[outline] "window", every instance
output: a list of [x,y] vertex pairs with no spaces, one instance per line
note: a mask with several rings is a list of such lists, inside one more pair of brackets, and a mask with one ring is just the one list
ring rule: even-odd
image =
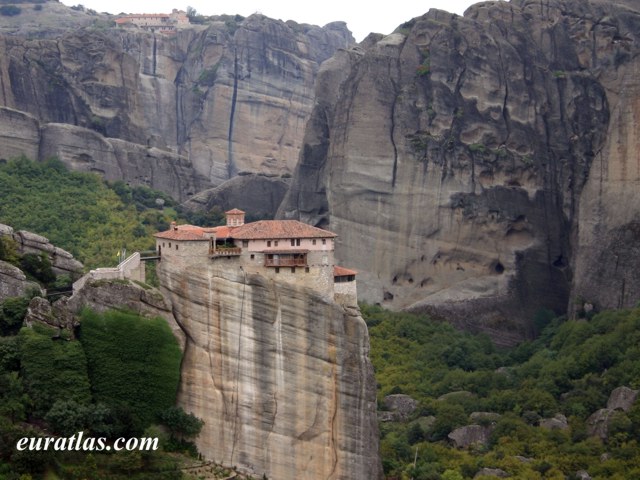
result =
[[169,248],[171,248],[171,242],[168,243]]
[[313,245],[316,245],[316,239],[313,239],[312,242]]
[[296,246],[300,246],[301,245],[301,241],[300,239],[296,239]]
[[309,273],[310,270],[309,267],[305,267],[305,273]]
[[289,241],[291,242],[291,246],[295,246],[295,241],[296,240],[292,239]]
[[250,257],[252,260],[256,257],[255,256],[254,254],[251,254]]
[[326,239],[322,239],[322,244],[325,245],[326,245]]
[[277,247],[278,245],[278,241],[276,241],[278,240],[274,241],[274,246]]
[[242,243],[243,247],[246,248],[248,247],[249,243],[249,241],[247,240],[243,240]]
[[175,247],[176,250],[178,250],[178,244],[176,244]]
[[162,246],[165,247],[165,242],[164,243],[163,241]]
[[291,273],[295,273],[295,267],[291,267]]
[[279,267],[276,267],[275,269],[275,273],[278,274],[279,272]]
[[267,242],[267,247],[271,247],[271,242],[269,239]]

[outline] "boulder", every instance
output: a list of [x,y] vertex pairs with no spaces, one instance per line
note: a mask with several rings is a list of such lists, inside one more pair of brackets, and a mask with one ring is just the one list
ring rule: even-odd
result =
[[470,425],[458,428],[449,433],[448,437],[456,448],[468,448],[476,443],[484,446],[488,445],[491,433],[493,429],[492,427],[477,425]]
[[554,429],[565,430],[569,428],[568,422],[566,416],[562,414],[558,413],[553,418],[549,418],[541,419],[539,423],[540,427],[548,429]]
[[587,431],[590,436],[597,436],[605,441],[608,437],[609,424],[616,410],[605,408],[597,411],[587,419]]
[[392,413],[395,419],[394,421],[402,421],[407,420],[412,413],[417,409],[418,402],[409,396],[402,394],[393,394],[385,397],[384,400],[385,407]]
[[621,410],[625,412],[629,411],[637,399],[639,391],[637,390],[633,390],[625,386],[614,389],[611,393],[607,403],[607,408],[613,410]]
[[483,468],[475,474],[474,478],[487,477],[506,478],[510,476],[507,472],[501,469],[497,468]]

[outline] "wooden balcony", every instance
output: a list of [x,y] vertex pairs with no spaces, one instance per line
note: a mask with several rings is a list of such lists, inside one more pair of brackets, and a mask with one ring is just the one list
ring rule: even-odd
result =
[[265,261],[264,265],[267,267],[307,267],[307,253],[275,254],[269,253],[265,255]]
[[237,256],[241,255],[242,251],[241,247],[217,247],[217,248],[209,250],[209,255],[213,258],[227,256]]

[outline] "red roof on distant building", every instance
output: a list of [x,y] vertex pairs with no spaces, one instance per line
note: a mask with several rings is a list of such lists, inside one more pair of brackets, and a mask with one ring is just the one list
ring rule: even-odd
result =
[[271,239],[294,238],[332,238],[337,236],[335,233],[308,225],[295,220],[262,220],[243,225],[234,229],[232,236],[234,238],[246,240],[251,239]]
[[230,215],[239,214],[243,214],[247,213],[239,209],[235,208],[225,212],[225,214],[232,214]]
[[334,266],[334,277],[347,276],[356,275],[358,271],[348,269],[340,266],[335,265],[337,266]]

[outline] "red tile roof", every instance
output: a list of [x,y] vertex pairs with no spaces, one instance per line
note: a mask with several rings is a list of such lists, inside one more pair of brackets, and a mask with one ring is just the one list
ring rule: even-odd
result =
[[231,238],[244,240],[255,239],[277,239],[300,238],[332,238],[337,236],[335,233],[308,225],[295,220],[263,220],[239,226],[202,227],[191,225],[185,225],[173,226],[167,231],[156,233],[154,237],[175,240],[186,240],[190,241],[207,240],[206,233],[214,233],[217,238]]
[[295,238],[332,238],[337,236],[335,233],[308,225],[295,220],[263,220],[255,222],[249,223],[234,229],[232,236],[238,239],[272,239]]
[[202,227],[188,224],[176,226],[172,224],[172,228],[166,231],[157,233],[153,236],[160,238],[172,240],[198,241],[209,240],[205,235],[207,233],[215,233],[215,228],[207,227]]
[[357,271],[352,270],[339,266],[335,265],[337,266],[334,266],[334,277],[345,276],[356,275]]
[[217,238],[229,238],[233,237],[232,232],[239,227],[232,227],[228,226],[224,225],[226,226],[221,226],[215,227],[211,229],[215,234]]
[[230,215],[237,214],[243,214],[247,213],[239,209],[235,208],[225,212],[225,214],[232,214]]

